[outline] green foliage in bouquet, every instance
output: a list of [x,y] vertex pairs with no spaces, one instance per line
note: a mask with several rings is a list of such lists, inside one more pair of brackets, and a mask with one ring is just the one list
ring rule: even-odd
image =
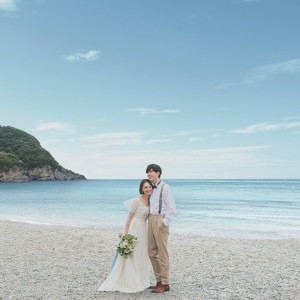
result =
[[[123,258],[128,258],[128,257],[134,250],[135,246],[137,242],[137,237],[134,237],[136,236],[130,234],[126,234],[121,240],[117,248],[117,250],[121,256],[125,257]],[[118,236],[121,238],[122,237],[122,233]]]

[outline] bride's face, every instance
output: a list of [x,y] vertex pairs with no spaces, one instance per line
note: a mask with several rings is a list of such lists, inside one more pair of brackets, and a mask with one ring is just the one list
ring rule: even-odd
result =
[[152,186],[147,182],[145,182],[143,186],[143,190],[142,188],[144,195],[149,195],[147,196],[151,195],[152,191]]

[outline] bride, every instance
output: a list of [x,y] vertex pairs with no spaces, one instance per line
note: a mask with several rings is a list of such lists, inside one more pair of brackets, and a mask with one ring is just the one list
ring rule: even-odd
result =
[[152,192],[152,184],[150,180],[146,179],[141,181],[139,191],[142,195],[124,202],[125,207],[130,211],[127,219],[123,236],[127,234],[131,234],[137,237],[137,243],[133,252],[127,259],[119,255],[116,258],[109,274],[106,279],[98,289],[98,291],[118,291],[128,293],[133,293],[141,291],[149,287],[150,284],[149,275],[150,270],[149,265],[149,260],[147,250],[147,223],[146,223],[149,213],[149,198]]

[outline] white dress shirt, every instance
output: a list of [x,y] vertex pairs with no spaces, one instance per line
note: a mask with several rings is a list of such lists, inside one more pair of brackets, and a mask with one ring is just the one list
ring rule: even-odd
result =
[[152,193],[150,197],[150,214],[159,214],[159,203],[160,193],[163,183],[162,201],[161,214],[165,215],[163,221],[166,226],[169,226],[171,222],[172,217],[176,212],[176,208],[173,196],[170,188],[168,184],[164,184],[164,182],[160,181],[155,185],[158,188],[154,188]]

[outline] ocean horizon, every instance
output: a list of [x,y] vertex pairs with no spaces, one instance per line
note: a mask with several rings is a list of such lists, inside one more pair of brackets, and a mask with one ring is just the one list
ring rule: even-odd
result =
[[[170,185],[176,204],[177,212],[172,221],[170,229],[172,233],[228,238],[263,239],[277,239],[300,238],[300,179],[161,179]],[[35,181],[23,183],[0,183],[0,219],[34,223],[110,228],[116,228],[122,232],[128,213],[122,202],[126,200],[138,196],[139,179],[90,179],[86,181]]]

